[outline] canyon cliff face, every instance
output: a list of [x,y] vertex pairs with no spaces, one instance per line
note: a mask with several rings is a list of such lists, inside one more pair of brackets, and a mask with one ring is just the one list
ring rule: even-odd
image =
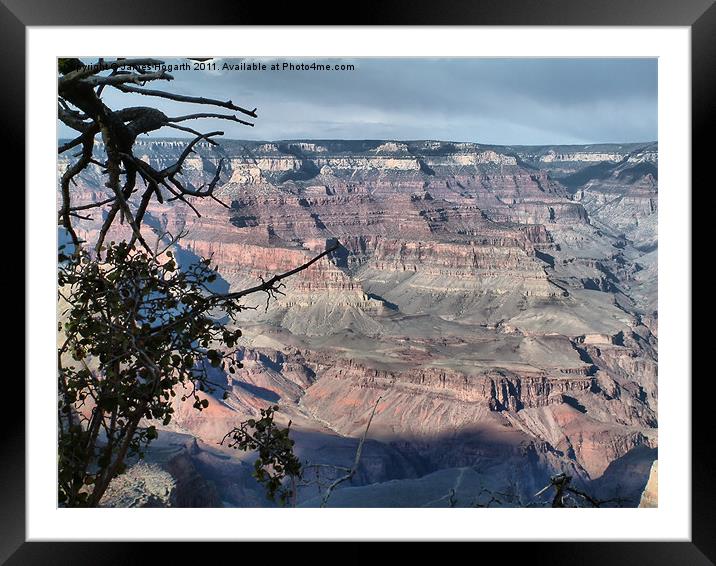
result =
[[[378,403],[358,475],[335,504],[447,505],[442,495],[427,501],[423,493],[465,478],[502,490],[506,481],[522,503],[547,483],[550,475],[563,471],[603,493],[619,488],[634,506],[647,481],[651,460],[622,479],[614,471],[640,455],[639,462],[657,458],[657,145],[501,147],[445,142],[346,141],[224,142],[218,147],[201,146],[184,167],[184,179],[198,187],[221,169],[217,195],[229,208],[210,200],[192,202],[200,216],[182,204],[152,205],[146,224],[158,233],[188,231],[176,252],[180,264],[211,256],[223,278],[217,287],[236,290],[299,265],[337,241],[339,250],[286,281],[285,296],[266,305],[265,296],[252,297],[241,325],[244,334],[238,354],[245,366],[237,375],[220,376],[230,390],[229,399],[212,398],[209,410],[200,413],[181,406],[168,434],[199,441],[171,465],[157,461],[166,469],[213,482],[210,500],[238,506],[266,504],[250,479],[249,457],[216,446],[231,427],[269,404],[279,404],[283,421],[291,420],[298,453],[305,461],[349,465],[374,404]],[[184,148],[183,141],[159,140],[139,143],[134,151],[158,169],[171,163]],[[77,190],[76,205],[104,199],[99,173],[85,175]],[[399,487],[400,503],[382,498],[384,481]],[[101,223],[82,221],[80,235],[92,241]],[[299,501],[312,505],[316,493],[302,492]],[[126,229],[118,226],[112,238],[124,238]]]

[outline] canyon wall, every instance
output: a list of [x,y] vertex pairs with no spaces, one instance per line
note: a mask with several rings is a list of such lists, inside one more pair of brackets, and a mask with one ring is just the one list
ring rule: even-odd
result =
[[[618,484],[607,472],[634,452],[657,448],[657,152],[655,144],[607,146],[499,147],[468,143],[316,140],[275,142],[226,141],[217,147],[201,145],[184,166],[184,180],[198,187],[221,168],[216,196],[225,204],[193,198],[194,211],[180,203],[151,204],[146,225],[157,233],[189,231],[176,250],[180,265],[210,256],[221,274],[220,289],[236,290],[299,265],[338,241],[339,250],[286,281],[285,296],[266,304],[266,296],[249,297],[241,326],[244,333],[238,354],[246,367],[234,376],[221,375],[230,392],[228,399],[211,398],[211,409],[200,414],[181,407],[171,434],[185,434],[213,447],[231,426],[269,404],[279,404],[284,422],[293,421],[298,451],[309,460],[348,461],[373,407],[378,404],[368,435],[372,445],[354,486],[427,477],[442,470],[471,469],[488,481],[510,477],[525,494],[544,485],[550,474],[566,470],[584,485]],[[158,168],[169,165],[185,146],[180,140],[139,142],[135,152]],[[226,505],[260,504],[254,491],[233,488],[225,473],[206,463],[197,473],[220,474],[219,496]],[[98,171],[83,175],[75,192],[75,205],[105,199]],[[80,235],[92,241],[100,225],[99,218],[80,222]],[[111,238],[127,237],[127,227],[117,226]],[[642,477],[634,472],[630,489],[647,478],[648,468]],[[246,479],[238,458],[235,473]],[[60,171],[69,162],[61,156]]]

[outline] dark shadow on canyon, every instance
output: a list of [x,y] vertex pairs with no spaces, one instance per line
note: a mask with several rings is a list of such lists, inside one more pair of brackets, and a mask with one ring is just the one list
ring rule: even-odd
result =
[[[449,490],[454,489],[459,506],[473,506],[489,493],[514,494],[514,498],[505,506],[545,506],[549,500],[549,494],[537,501],[533,496],[548,483],[551,475],[563,471],[573,476],[575,486],[600,499],[620,498],[619,503],[609,503],[604,506],[636,507],[648,479],[651,466],[657,455],[657,449],[643,445],[637,446],[610,464],[601,476],[592,480],[580,477],[580,466],[552,447],[532,442],[502,442],[478,432],[437,436],[428,440],[397,438],[366,441],[358,470],[353,479],[341,485],[331,498],[331,506],[352,507],[449,507]],[[271,507],[277,504],[267,499],[262,486],[252,477],[254,456],[249,455],[241,461],[232,453],[222,452],[218,447],[196,440],[189,435],[161,432],[163,444],[169,440],[178,448],[162,466],[173,474],[180,470],[172,506],[207,507],[218,506],[241,507]],[[359,439],[294,429],[291,435],[296,442],[296,452],[303,464],[328,464],[338,466],[351,466]],[[299,488],[298,506],[319,506],[321,493],[316,484]],[[547,462],[563,461],[561,468],[556,469]],[[312,473],[307,472],[303,481],[313,481]],[[330,472],[323,472],[322,480],[330,479]],[[198,489],[206,494],[192,493]]]

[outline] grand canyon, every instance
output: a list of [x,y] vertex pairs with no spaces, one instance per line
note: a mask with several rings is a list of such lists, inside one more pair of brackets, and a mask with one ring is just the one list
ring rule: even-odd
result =
[[[187,232],[174,248],[181,266],[209,256],[221,275],[215,288],[234,291],[298,266],[334,244],[339,249],[286,281],[285,295],[267,303],[263,295],[250,299],[238,325],[243,333],[237,353],[244,367],[235,374],[216,373],[230,394],[203,392],[210,405],[200,412],[177,400],[175,419],[160,431],[144,458],[114,480],[102,501],[105,506],[207,506],[248,507],[273,505],[253,476],[252,455],[219,444],[228,430],[267,407],[278,405],[277,419],[290,425],[297,455],[303,463],[349,466],[375,407],[356,475],[333,492],[328,506],[355,507],[538,506],[537,494],[554,474],[565,473],[583,490],[623,506],[655,505],[655,482],[658,438],[657,335],[657,143],[606,144],[583,146],[502,146],[436,141],[299,140],[268,142],[224,140],[217,147],[202,143],[184,164],[183,178],[197,188],[220,173],[216,195],[228,208],[208,198],[191,201],[197,212],[181,203],[151,204],[145,224],[159,234]],[[135,154],[159,169],[175,161],[186,145],[185,139],[146,139],[135,144]],[[76,205],[106,199],[102,171],[94,167],[77,178]],[[299,488],[296,506],[320,506],[320,491],[308,481]],[[101,217],[77,222],[78,233],[88,241],[96,239]],[[128,227],[116,226],[113,238],[126,237]],[[72,159],[63,153],[58,164],[62,172]]]

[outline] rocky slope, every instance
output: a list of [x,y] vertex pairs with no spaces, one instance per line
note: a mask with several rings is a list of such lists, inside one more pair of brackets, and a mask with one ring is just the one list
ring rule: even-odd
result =
[[[372,407],[379,400],[361,469],[352,486],[401,482],[399,505],[446,503],[439,493],[429,501],[410,487],[476,477],[498,490],[507,479],[523,499],[543,487],[551,473],[567,471],[583,484],[605,491],[616,485],[632,493],[641,493],[649,473],[648,465],[632,466],[628,483],[613,472],[636,451],[657,458],[657,156],[655,144],[608,146],[498,147],[446,142],[342,141],[226,142],[218,148],[200,147],[185,166],[184,177],[198,187],[221,166],[219,198],[230,206],[227,210],[213,201],[193,202],[201,216],[184,206],[152,205],[149,223],[157,232],[189,230],[177,251],[180,264],[211,255],[222,275],[221,288],[238,289],[270,274],[290,270],[338,239],[340,250],[287,281],[286,296],[264,308],[265,297],[256,297],[242,324],[244,338],[239,352],[246,368],[235,376],[222,376],[232,393],[226,401],[216,399],[203,414],[182,406],[172,432],[214,446],[231,426],[270,403],[278,403],[286,420],[292,419],[299,453],[308,461],[349,464]],[[181,477],[195,472],[216,485],[224,505],[264,505],[240,456],[220,448],[194,447],[182,461],[162,465]],[[162,168],[182,151],[182,141],[162,140],[139,143],[136,152]],[[104,198],[97,171],[83,177],[76,192],[78,204]],[[91,240],[99,227],[98,221],[84,221],[81,234]],[[347,501],[388,505],[385,499],[365,500],[376,488]],[[309,505],[316,493],[301,492]],[[113,237],[122,238],[127,228],[119,227]]]
[[653,508],[658,506],[658,462],[656,459],[652,465],[650,472],[648,481],[641,496],[639,507]]

